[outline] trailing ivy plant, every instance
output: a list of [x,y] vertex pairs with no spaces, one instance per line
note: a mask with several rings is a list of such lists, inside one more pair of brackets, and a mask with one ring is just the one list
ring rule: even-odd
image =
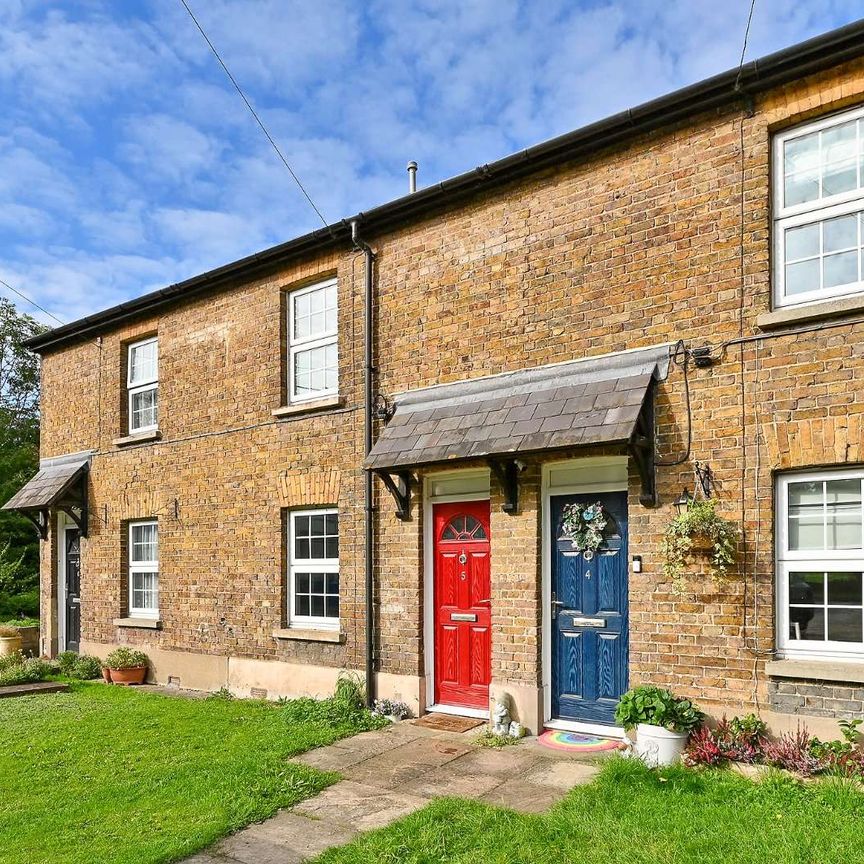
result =
[[711,578],[718,584],[723,584],[728,578],[728,572],[736,562],[739,531],[735,523],[719,515],[716,511],[716,501],[712,499],[700,499],[692,501],[684,512],[677,515],[666,529],[663,545],[665,560],[664,571],[678,592],[683,591],[684,572],[687,559],[694,551],[694,537],[703,536],[710,545],[709,557]]

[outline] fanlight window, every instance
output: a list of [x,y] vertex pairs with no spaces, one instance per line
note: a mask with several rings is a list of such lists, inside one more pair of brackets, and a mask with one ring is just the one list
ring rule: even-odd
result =
[[462,515],[460,516],[455,516],[446,526],[442,534],[442,540],[459,541],[482,540],[487,539],[487,535],[483,526],[475,517]]

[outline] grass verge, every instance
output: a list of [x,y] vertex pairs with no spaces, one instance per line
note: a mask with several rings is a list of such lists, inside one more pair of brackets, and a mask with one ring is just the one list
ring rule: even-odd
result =
[[316,864],[511,864],[522,861],[534,864],[692,864],[844,864],[864,860],[864,794],[856,783],[831,778],[806,786],[779,772],[756,784],[729,771],[695,771],[679,768],[653,772],[633,760],[611,759],[592,784],[575,788],[556,808],[536,817],[462,800],[443,799],[394,824],[317,858]]
[[180,860],[230,832],[316,793],[334,780],[336,776],[285,762],[288,757],[360,731],[363,721],[355,718],[326,724],[315,718],[306,721],[300,712],[289,713],[283,705],[255,701],[222,699],[190,700],[83,682],[73,684],[70,693],[2,700],[0,704],[0,863],[49,862],[55,864],[144,864]]

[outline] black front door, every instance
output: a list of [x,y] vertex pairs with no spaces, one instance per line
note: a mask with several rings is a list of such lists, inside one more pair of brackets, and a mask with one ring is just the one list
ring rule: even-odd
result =
[[80,639],[80,530],[71,528],[66,528],[65,533],[65,626],[64,630],[65,638],[64,650],[78,651]]

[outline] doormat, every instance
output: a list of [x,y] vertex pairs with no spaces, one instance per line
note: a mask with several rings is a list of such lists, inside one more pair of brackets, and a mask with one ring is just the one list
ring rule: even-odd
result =
[[622,742],[618,739],[608,738],[584,733],[570,732],[558,730],[546,730],[539,736],[538,741],[541,745],[557,750],[575,753],[583,753],[607,751],[617,749]]
[[488,722],[482,719],[449,715],[437,713],[427,714],[415,721],[415,725],[435,730],[462,733],[469,731]]

